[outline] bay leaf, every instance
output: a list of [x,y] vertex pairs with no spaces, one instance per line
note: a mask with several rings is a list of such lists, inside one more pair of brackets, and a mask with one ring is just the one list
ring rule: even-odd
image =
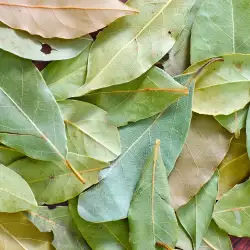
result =
[[164,244],[170,247],[174,247],[178,239],[177,233],[178,231],[178,223],[173,209],[170,204],[170,197],[168,185],[167,174],[160,151],[160,141],[157,139],[153,152],[149,157],[142,172],[141,177],[136,187],[129,209],[128,217],[130,232],[130,240],[133,249],[138,250],[151,249],[155,249],[156,243],[159,242]]
[[193,250],[193,247],[192,242],[190,237],[186,231],[180,223],[178,220],[179,224],[178,222],[178,241],[177,241],[175,249],[182,250]]
[[29,250],[56,250],[52,245],[53,238],[52,233],[42,233],[21,213],[14,213],[10,214],[6,213],[0,213],[0,249],[20,250],[28,249]]
[[101,109],[91,104],[83,102],[72,100],[68,100],[59,102],[59,106],[63,115],[65,121],[68,140],[68,147],[69,151],[79,154],[86,155],[99,160],[107,162],[116,159],[120,155],[121,151],[119,132],[115,126],[109,124],[106,117],[107,113]]
[[129,229],[127,220],[114,221],[110,222],[102,223],[94,223],[88,222],[82,219],[79,215],[77,211],[77,199],[69,200],[69,210],[74,221],[84,238],[92,249],[99,250],[107,249],[110,250],[130,250],[131,248],[129,241]]
[[47,84],[50,89],[56,100],[63,100],[74,96],[77,91],[85,82],[87,66],[89,51],[91,43],[91,39],[90,41],[84,48],[80,55],[74,58],[68,60],[56,61],[49,64],[42,72],[42,74]]
[[61,1],[51,0],[43,0],[39,2],[35,2],[31,0],[13,0],[10,2],[0,2],[1,23],[2,22],[12,28],[26,31],[33,35],[39,35],[48,38],[56,37],[70,39],[82,36],[100,29],[120,17],[134,13],[136,11],[123,4],[117,0],[104,0],[106,1],[90,0],[80,1],[74,0],[69,2],[65,0]]
[[192,63],[212,57],[220,56],[226,54],[237,53],[248,54],[250,51],[250,46],[248,42],[248,36],[250,24],[250,20],[248,17],[250,13],[250,4],[248,0],[227,1],[221,0],[205,0],[204,3],[197,14],[192,30],[191,51],[191,61]]
[[163,67],[166,72],[173,76],[180,75],[183,71],[187,69],[190,64],[190,48],[191,30],[198,11],[202,4],[203,4],[204,0],[195,0],[193,5],[188,14],[184,28],[177,39],[175,44],[168,54],[168,59],[163,63]]
[[51,232],[52,230],[54,236],[53,245],[56,249],[65,250],[73,249],[76,250],[91,250],[87,244],[76,227],[70,215],[67,207],[57,207],[51,211],[46,207],[37,207],[37,209],[30,211],[25,213],[29,220],[42,232]]
[[208,182],[228,152],[231,140],[231,136],[224,128],[219,125],[213,117],[195,114],[193,116],[188,136],[181,154],[177,161],[174,169],[169,176],[169,184],[172,197],[172,206],[176,209],[184,205],[194,196],[195,196],[203,185]]
[[195,250],[200,248],[201,243],[203,238],[208,228],[211,221],[215,202],[216,202],[216,198],[218,190],[218,173],[215,173],[209,182],[200,189],[200,190],[188,203],[177,210],[177,215],[182,225],[190,236],[192,240],[193,244]]
[[163,111],[180,97],[188,94],[188,88],[178,83],[166,73],[162,70],[156,67],[153,67],[146,73],[137,79],[125,84],[110,87],[87,94],[83,99],[94,104],[108,112],[108,118],[111,123],[117,126],[127,125],[128,122],[135,122],[142,119],[148,118]]
[[8,166],[12,170],[13,170],[23,177],[26,182],[28,183],[34,194],[38,203],[41,204],[54,204],[63,202],[68,200],[79,195],[82,191],[99,182],[99,171],[109,166],[108,164],[91,158],[86,156],[72,153],[68,153],[67,158],[74,166],[79,173],[81,174],[85,181],[85,185],[77,180],[73,174],[68,168],[65,168],[62,162],[47,162],[35,160],[28,158],[27,157],[16,161]]
[[241,184],[237,185],[223,196],[217,203],[215,206],[213,217],[216,223],[221,229],[225,231],[229,234],[239,237],[250,237],[250,225],[249,220],[250,206],[250,202],[248,197],[250,190],[250,180],[249,180]]
[[247,152],[246,143],[246,135],[243,131],[239,139],[234,138],[231,143],[229,151],[219,167],[219,190],[218,199],[219,199],[237,184],[238,184],[250,177],[250,163]]
[[33,194],[32,191],[29,186],[22,177],[10,169],[4,166],[5,165],[0,165],[0,191],[1,195],[0,206],[0,212],[5,212],[12,213],[31,209],[35,209],[33,208],[38,205]]
[[247,106],[242,109],[233,113],[234,114],[227,115],[223,115],[215,116],[215,119],[225,128],[230,132],[235,134],[235,136],[239,138],[241,129],[245,128],[246,126],[246,121],[249,107]]
[[0,145],[0,164],[7,166],[13,162],[20,159],[24,157],[24,155],[20,153],[15,150],[4,146],[5,145]]
[[[101,172],[101,180],[99,184],[82,193],[79,198],[78,211],[81,217],[86,220],[93,222],[102,222],[121,219],[127,217],[130,203],[137,183],[140,177],[141,170],[145,162],[145,157],[149,154],[156,139],[162,139],[163,162],[166,167],[168,175],[172,170],[176,160],[180,153],[184,144],[190,124],[191,119],[192,91],[191,87],[189,96],[183,97],[176,103],[171,105],[166,111],[156,116],[124,127],[120,129],[122,153],[118,159],[111,164],[110,169]],[[190,80],[190,76],[183,76],[177,79],[179,83],[186,83]]]
[[86,84],[78,91],[78,95],[81,96],[89,92],[102,88],[129,82],[137,78],[147,71],[171,49],[179,35],[185,26],[186,21],[188,14],[194,3],[194,0],[162,0],[148,1],[146,5],[144,0],[130,0],[128,5],[138,10],[140,14],[120,19],[110,25],[102,32],[98,36],[92,47],[90,52]]
[[[233,249],[232,246],[230,239],[227,233],[220,229],[213,220],[212,220],[206,233],[203,239],[205,243],[204,245],[207,244],[208,248],[206,249],[223,250],[231,250]],[[203,248],[199,249],[201,250]],[[205,250],[205,248],[203,249]]]
[[[32,60],[42,61],[46,61],[63,60],[72,58],[80,54],[92,41],[90,36],[86,36],[75,39],[70,40],[60,39],[46,39],[39,36],[33,36],[26,32],[19,30],[15,30],[10,28],[2,23],[0,23],[0,48],[4,50],[14,54],[20,57]],[[48,47],[48,51],[43,51],[43,47]]]
[[232,54],[234,55],[225,55],[219,58],[205,60],[189,67],[186,72],[190,73],[196,71],[203,65],[207,66],[202,68],[202,73],[197,77],[196,82],[193,105],[193,111],[197,113],[211,115],[215,116],[220,115],[228,115],[244,108],[250,101],[250,97],[249,93],[250,89],[250,75],[249,71],[250,59],[249,55]]

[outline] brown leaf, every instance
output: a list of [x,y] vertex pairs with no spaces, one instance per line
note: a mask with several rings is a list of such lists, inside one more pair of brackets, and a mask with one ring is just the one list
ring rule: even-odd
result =
[[42,0],[38,1],[28,0],[19,0],[3,1],[0,1],[0,21],[1,21],[12,28],[17,29],[24,30],[30,33],[30,34],[39,35],[47,38],[56,37],[68,39],[79,37],[91,32],[93,32],[104,27],[118,18],[136,12],[136,11],[117,0],[85,0],[81,1],[75,0],[67,1],[69,0]]

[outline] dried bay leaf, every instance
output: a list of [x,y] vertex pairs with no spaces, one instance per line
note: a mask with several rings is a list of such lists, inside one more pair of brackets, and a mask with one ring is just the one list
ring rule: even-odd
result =
[[176,244],[176,248],[174,249],[189,250],[193,250],[192,242],[190,237],[186,231],[180,223],[178,220],[179,224],[178,222],[178,240]]
[[160,150],[160,141],[157,139],[153,152],[148,159],[142,172],[142,174],[135,191],[130,206],[128,216],[130,232],[130,241],[134,250],[154,249],[157,242],[162,243],[170,247],[174,247],[178,239],[177,233],[178,231],[178,223],[173,209],[170,204],[170,196],[168,187],[167,172],[163,162]]
[[184,205],[194,196],[195,196],[203,185],[208,182],[227,153],[230,145],[231,136],[224,128],[219,125],[213,117],[201,115],[193,114],[193,117],[187,139],[182,152],[176,163],[175,167],[169,178],[169,182],[172,198],[172,206],[176,209]]
[[84,238],[92,249],[99,250],[107,249],[110,250],[130,250],[131,248],[129,241],[129,229],[127,220],[114,221],[105,223],[94,223],[88,222],[82,219],[79,215],[77,211],[77,199],[69,200],[69,210],[74,221]]
[[245,132],[243,132],[238,140],[234,138],[231,143],[231,145],[229,151],[219,167],[219,192],[218,197],[220,200],[220,198],[237,184],[238,184],[250,177],[250,163],[247,152],[246,143],[246,136]]
[[11,214],[5,213],[0,213],[0,249],[21,250],[27,249],[30,250],[53,250],[55,249],[52,245],[53,238],[52,233],[42,233],[21,213],[15,213]]
[[7,166],[13,162],[18,160],[24,157],[24,155],[20,153],[15,150],[4,146],[5,145],[0,145],[0,164]]
[[87,244],[76,227],[70,215],[67,207],[58,207],[50,211],[47,207],[38,207],[35,210],[29,211],[25,213],[29,220],[42,232],[53,232],[54,236],[53,244],[56,249],[63,250],[70,250],[68,249],[77,250],[91,250]]
[[[129,206],[137,183],[140,177],[141,170],[145,162],[145,158],[149,153],[156,139],[162,139],[163,161],[168,173],[173,169],[175,162],[181,151],[187,135],[191,119],[192,92],[192,87],[189,92],[189,96],[183,97],[175,104],[173,104],[164,112],[156,116],[127,126],[120,129],[122,150],[121,156],[115,161],[111,165],[110,169],[101,172],[102,179],[98,185],[82,193],[79,198],[78,209],[80,216],[86,220],[93,222],[102,222],[121,219],[127,217]],[[190,76],[182,76],[176,80],[184,85],[190,81]]]
[[208,228],[211,221],[215,202],[216,202],[216,198],[218,190],[218,175],[219,174],[215,173],[209,182],[201,188],[199,192],[185,205],[177,210],[177,215],[182,225],[190,236],[192,240],[193,244],[195,250],[200,248],[201,243],[203,238]]
[[192,30],[191,51],[191,61],[192,63],[212,57],[220,56],[226,54],[237,53],[248,54],[250,51],[250,46],[248,41],[249,37],[248,36],[250,24],[249,13],[250,15],[250,4],[248,0],[227,1],[221,0],[205,0],[204,3],[197,14]]
[[5,212],[12,213],[26,210],[35,209],[33,208],[38,205],[33,194],[32,191],[29,186],[22,177],[10,169],[9,169],[3,165],[0,165],[0,191],[1,195],[0,206],[0,212]]
[[84,48],[80,55],[72,59],[53,62],[48,65],[42,72],[43,77],[55,98],[57,100],[63,100],[74,96],[77,91],[85,82],[87,66],[89,51],[92,40],[89,41]]
[[197,113],[211,115],[215,116],[220,115],[228,115],[244,108],[250,101],[250,75],[249,71],[250,59],[249,55],[232,54],[234,55],[225,55],[219,58],[205,60],[194,65],[187,69],[188,73],[194,72],[201,68],[204,65],[206,65],[201,74],[197,77],[194,96],[193,107],[193,111]]
[[[80,54],[92,40],[90,36],[86,36],[79,38],[71,40],[57,39],[47,39],[37,36],[33,36],[26,32],[18,30],[14,30],[1,23],[0,24],[0,48],[4,50],[14,54],[20,57],[29,59],[31,60],[46,61],[63,60],[72,58]],[[51,48],[45,54],[42,49],[44,45],[47,45]]]
[[65,121],[68,140],[68,148],[70,152],[72,152],[83,155],[87,155],[93,158],[103,161],[108,162],[116,159],[120,155],[121,151],[119,132],[115,126],[109,124],[106,117],[107,113],[103,110],[91,104],[83,102],[72,100],[68,100],[59,102],[59,106],[63,115]]
[[43,0],[38,2],[34,2],[31,0],[11,0],[11,2],[2,1],[0,5],[1,21],[12,28],[24,30],[33,35],[39,35],[48,38],[56,37],[68,39],[76,38],[100,29],[104,27],[118,18],[126,15],[133,14],[135,11],[117,0],[113,1],[109,0],[102,1],[96,0],[88,0],[80,1],[74,0],[69,2],[65,0],[58,1],[54,0]]
[[148,118],[163,111],[180,97],[188,94],[188,88],[178,83],[166,73],[162,70],[156,67],[154,67],[137,79],[128,83],[110,87],[90,93],[83,97],[83,99],[96,105],[108,112],[108,118],[111,123],[117,126],[127,125],[128,122],[135,122],[142,119]]
[[90,53],[86,83],[79,91],[79,96],[83,95],[89,92],[102,88],[129,82],[139,77],[149,69],[167,53],[173,46],[178,36],[184,28],[187,16],[194,3],[194,0],[164,0],[148,1],[146,5],[144,0],[132,0],[128,2],[130,6],[139,10],[139,14],[132,16],[123,18],[118,20],[109,26],[102,32],[98,36],[91,49]]
[[35,195],[36,199],[39,204],[54,204],[63,202],[75,197],[81,193],[82,191],[99,182],[99,172],[104,168],[108,167],[108,164],[91,158],[86,156],[72,153],[68,153],[67,158],[74,166],[79,173],[86,180],[85,184],[83,184],[77,180],[71,171],[63,166],[63,163],[59,162],[45,162],[31,159],[27,157],[16,161],[7,167],[16,172],[24,178],[29,185]]
[[250,190],[250,182],[249,180],[244,183],[237,185],[223,196],[217,203],[215,206],[213,217],[216,223],[221,229],[225,231],[229,234],[239,237],[250,237],[250,225],[249,220],[250,206],[250,202],[248,197]]

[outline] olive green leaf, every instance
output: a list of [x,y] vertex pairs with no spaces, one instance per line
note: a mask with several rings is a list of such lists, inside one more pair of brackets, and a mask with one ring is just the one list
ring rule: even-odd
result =
[[250,158],[250,108],[249,106],[248,114],[247,115],[246,128],[247,144],[246,142],[247,146],[247,150],[249,158]]
[[190,45],[191,31],[195,17],[196,17],[197,12],[204,1],[205,0],[194,0],[194,3],[192,7],[189,12],[186,23],[184,28],[177,39],[175,44],[168,54],[168,58],[163,64],[164,70],[171,75],[178,75],[182,73],[190,64]]
[[99,34],[91,49],[90,53],[86,83],[78,92],[79,97],[91,91],[110,86],[129,82],[139,77],[149,69],[167,53],[173,46],[180,33],[184,28],[188,14],[194,3],[194,0],[163,0],[149,1],[146,5],[144,0],[131,0],[128,5],[138,10],[139,14],[128,17],[121,18],[107,27],[104,31]]
[[128,122],[135,122],[142,119],[148,118],[163,111],[180,97],[188,94],[188,88],[178,83],[166,73],[162,70],[156,67],[154,67],[137,79],[128,83],[99,90],[86,95],[83,99],[96,105],[108,112],[108,118],[111,123],[117,126],[127,125]]
[[1,195],[0,206],[0,212],[6,212],[10,213],[27,210],[32,209],[36,206],[37,206],[37,203],[33,194],[29,186],[22,177],[15,172],[8,168],[3,165],[0,165],[0,191]]
[[5,145],[0,145],[0,164],[7,166],[13,162],[18,160],[24,157],[24,155],[20,153],[15,150],[4,146]]
[[238,184],[250,177],[250,163],[247,152],[246,143],[246,135],[243,131],[239,139],[235,139],[235,138],[232,140],[231,145],[229,151],[219,167],[219,191],[218,198],[220,198],[237,184]]
[[127,220],[114,221],[105,223],[94,223],[88,222],[82,219],[79,215],[77,211],[77,199],[69,200],[69,210],[72,217],[79,230],[91,248],[97,250],[101,250],[105,249],[112,250],[130,250],[131,248],[129,241],[129,229]]
[[250,101],[250,97],[249,93],[250,89],[250,76],[249,71],[250,59],[250,55],[245,55],[235,54],[233,55],[225,55],[221,57],[200,62],[190,67],[186,72],[190,73],[195,71],[203,65],[206,65],[196,82],[193,106],[193,111],[198,113],[217,116],[218,115],[228,115],[244,108]]
[[69,40],[53,38],[55,39],[46,39],[39,36],[33,36],[26,32],[19,30],[15,30],[8,27],[2,23],[0,23],[0,48],[4,50],[14,54],[20,57],[25,58],[32,60],[42,61],[46,61],[63,60],[72,58],[80,54],[92,41],[90,36],[86,36],[75,39]]
[[76,227],[70,215],[67,207],[56,207],[55,209],[51,210],[46,207],[38,207],[35,210],[29,211],[25,213],[29,220],[42,232],[53,232],[54,236],[53,244],[57,250],[68,250],[70,249],[75,250],[91,250],[87,244]]
[[101,109],[91,104],[79,101],[71,100],[67,100],[65,101],[59,102],[59,106],[63,115],[65,121],[68,141],[68,148],[70,152],[72,152],[83,155],[87,155],[93,158],[107,162],[116,159],[120,155],[121,151],[119,133],[118,129],[114,126],[109,124],[106,117],[107,113]]
[[52,244],[53,237],[52,233],[42,233],[21,213],[14,213],[10,214],[6,213],[0,213],[0,249],[20,250],[53,250],[55,249]]
[[208,183],[202,187],[198,193],[185,205],[177,210],[177,215],[182,225],[185,229],[191,238],[193,243],[194,249],[198,249],[207,230],[211,221],[215,202],[216,202],[216,198],[218,189],[218,176],[217,171]]
[[[206,233],[203,239],[203,240],[208,247],[207,249],[218,250],[232,250],[232,245],[229,237],[227,233],[220,229],[213,220],[212,220]],[[202,249],[201,247],[200,250]]]
[[63,100],[74,96],[77,91],[85,82],[87,66],[89,51],[92,40],[89,39],[85,45],[81,54],[74,58],[68,60],[56,61],[49,64],[42,72],[43,77],[56,100]]
[[35,160],[26,157],[15,162],[8,166],[8,167],[16,172],[24,178],[29,185],[33,192],[39,204],[54,204],[66,201],[80,194],[82,191],[99,182],[99,172],[104,168],[108,167],[108,164],[91,158],[86,156],[72,153],[68,153],[67,158],[74,166],[79,173],[81,174],[85,181],[85,184],[81,183],[73,174],[68,168],[65,168],[62,162],[47,162]]
[[223,115],[215,116],[215,119],[225,128],[229,131],[229,132],[234,133],[237,138],[241,135],[240,134],[241,129],[246,127],[246,121],[249,107],[247,105],[246,107],[229,115]]
[[250,211],[250,201],[248,198],[250,190],[250,179],[244,183],[237,185],[223,196],[216,204],[214,212],[213,217],[218,226],[229,234],[234,235],[238,237],[250,237],[250,222],[249,224],[250,219],[249,215]]
[[175,167],[169,178],[169,182],[172,198],[172,206],[176,209],[185,204],[196,194],[205,183],[207,183],[214,173],[216,169],[224,158],[228,151],[231,139],[231,135],[224,128],[219,125],[213,117],[195,114],[193,114],[192,122],[190,128],[187,139],[182,152],[176,163]]
[[[181,97],[177,103],[173,104],[165,111],[156,116],[121,128],[120,130],[122,149],[122,154],[117,160],[112,163],[110,168],[101,172],[102,181],[96,186],[89,189],[81,194],[79,198],[78,211],[81,217],[89,221],[96,222],[102,222],[121,219],[127,217],[129,206],[137,183],[140,177],[141,170],[145,163],[145,156],[148,155],[156,139],[162,139],[163,161],[168,173],[173,169],[176,160],[180,153],[185,142],[191,119],[192,92],[192,87],[189,92],[189,96]],[[190,81],[190,76],[183,76],[177,79],[178,82],[185,83]]]
[[237,53],[241,53],[246,54],[250,52],[249,37],[248,35],[250,30],[250,20],[249,16],[250,12],[250,4],[248,0],[237,0],[235,1],[231,0],[227,1],[221,0],[205,0],[204,3],[197,14],[192,30],[191,51],[191,61],[192,63],[212,57],[219,56],[226,54]]
[[160,141],[157,139],[153,152],[148,159],[144,168],[139,182],[138,183],[131,202],[128,215],[130,234],[130,239],[133,249],[139,250],[150,249],[154,249],[157,242],[165,244],[170,247],[174,247],[178,239],[177,233],[178,231],[178,225],[174,210],[170,204],[170,197],[167,176],[167,172],[162,159],[160,149]]

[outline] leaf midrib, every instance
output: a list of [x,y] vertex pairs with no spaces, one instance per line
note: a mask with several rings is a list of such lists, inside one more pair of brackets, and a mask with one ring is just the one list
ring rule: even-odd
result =
[[248,80],[233,81],[231,82],[225,82],[214,85],[210,85],[205,87],[195,88],[195,92],[197,90],[205,90],[205,89],[218,87],[224,85],[234,84],[245,83],[249,83],[250,85],[250,79]]

